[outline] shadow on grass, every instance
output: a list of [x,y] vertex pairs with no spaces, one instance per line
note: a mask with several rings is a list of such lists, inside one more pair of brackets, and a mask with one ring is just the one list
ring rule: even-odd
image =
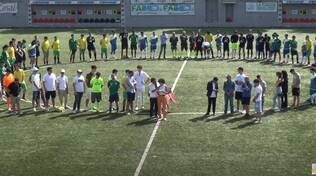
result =
[[102,121],[106,121],[115,120],[122,117],[126,115],[125,113],[114,113],[110,114],[108,113],[105,115],[109,117],[102,119]]
[[154,124],[158,121],[156,119],[149,117],[151,118],[148,118],[137,121],[129,123],[127,124],[130,125],[139,126],[143,126],[153,124]]

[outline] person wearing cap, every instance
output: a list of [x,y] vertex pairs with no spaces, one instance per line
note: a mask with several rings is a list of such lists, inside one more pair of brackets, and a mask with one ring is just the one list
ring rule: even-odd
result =
[[80,109],[82,97],[84,93],[86,88],[85,79],[83,75],[82,74],[82,70],[78,69],[80,70],[77,70],[77,75],[74,77],[73,82],[73,86],[74,94],[75,98],[73,106],[73,113],[79,113],[81,109]]
[[102,77],[100,72],[96,72],[95,77],[92,78],[90,82],[91,88],[91,103],[90,110],[93,111],[95,109],[98,113],[99,111],[99,103],[101,102],[102,98],[102,92],[104,85],[104,81]]
[[40,94],[41,94],[40,92],[42,87],[40,79],[39,69],[37,67],[33,67],[32,72],[32,74],[30,78],[30,81],[32,85],[32,101],[33,111],[35,112],[38,110],[36,109],[40,107]]
[[43,87],[45,92],[46,104],[46,110],[49,111],[49,107],[48,102],[49,104],[49,99],[51,98],[53,108],[55,109],[55,105],[56,91],[56,76],[53,72],[53,68],[52,67],[48,67],[47,69],[47,73],[44,75],[43,80]]
[[284,61],[283,62],[287,64],[290,57],[290,42],[291,42],[289,38],[288,39],[288,34],[286,33],[284,37],[285,37],[283,41],[283,57]]
[[74,37],[74,34],[71,34],[71,38],[69,40],[68,44],[70,52],[70,63],[74,63],[75,58],[78,46],[78,42],[77,41]]
[[68,78],[65,74],[65,70],[63,69],[61,69],[60,75],[57,77],[56,82],[57,83],[56,88],[57,86],[57,91],[60,103],[61,106],[65,108],[63,109],[67,109],[67,103],[69,90],[68,83]]

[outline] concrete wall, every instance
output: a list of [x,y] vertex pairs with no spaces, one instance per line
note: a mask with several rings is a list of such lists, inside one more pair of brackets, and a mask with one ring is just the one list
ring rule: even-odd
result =
[[0,14],[0,22],[1,20],[0,26],[1,28],[16,27],[24,27],[28,25],[28,0],[1,0],[0,2],[3,3],[15,3],[17,2],[18,13],[16,14]]

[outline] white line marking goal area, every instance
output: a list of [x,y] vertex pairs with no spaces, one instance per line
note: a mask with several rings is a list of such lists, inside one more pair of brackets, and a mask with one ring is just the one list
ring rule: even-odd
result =
[[[135,176],[139,176],[140,173],[144,163],[146,159],[152,144],[155,137],[159,128],[161,122],[162,121],[158,120],[155,126],[148,142],[142,156],[137,168],[136,169],[134,175]],[[173,92],[175,88],[179,79],[187,63],[187,60],[185,60],[182,65],[181,69],[180,69],[176,78],[171,89]]]

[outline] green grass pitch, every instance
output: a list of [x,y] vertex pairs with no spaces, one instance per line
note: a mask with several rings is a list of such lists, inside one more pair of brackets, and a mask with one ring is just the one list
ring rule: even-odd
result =
[[[220,113],[214,117],[204,118],[201,113],[206,112],[206,83],[215,76],[219,77],[220,90],[217,107],[218,113],[223,111],[223,97],[222,86],[227,74],[236,76],[236,68],[240,66],[244,67],[246,74],[253,80],[257,74],[261,74],[268,85],[265,108],[271,107],[272,103],[273,89],[276,71],[292,69],[292,65],[265,64],[258,61],[254,62],[221,60],[213,60],[201,61],[189,60],[185,66],[176,86],[175,91],[177,96],[176,103],[172,104],[168,121],[161,123],[140,173],[141,176],[191,176],[196,175],[229,176],[288,176],[311,175],[312,164],[316,162],[315,137],[316,113],[315,108],[305,104],[299,108],[277,113],[266,111],[263,119],[263,123],[259,125],[253,125],[250,120],[244,120],[240,114],[228,120]],[[122,176],[133,175],[141,159],[142,155],[151,135],[156,122],[145,113],[128,116],[123,114],[114,114],[86,112],[73,115],[70,110],[63,113],[53,112],[32,112],[31,104],[22,102],[23,116],[12,116],[5,110],[5,105],[0,103],[0,175],[7,176],[70,176],[74,175],[79,176]],[[31,40],[36,33],[42,41],[43,36],[47,35],[51,38],[56,35],[61,39],[62,47],[61,51],[63,64],[54,66],[54,70],[57,75],[61,68],[66,69],[66,74],[71,80],[78,68],[87,73],[91,64],[96,64],[103,77],[107,78],[113,68],[118,69],[121,76],[125,69],[135,69],[138,64],[143,65],[145,71],[153,77],[166,79],[168,86],[172,86],[184,61],[119,61],[98,61],[94,63],[82,63],[68,64],[68,51],[67,42],[71,33],[78,35],[89,31],[80,29],[74,30],[1,29],[0,34],[0,45],[3,45],[12,38]],[[308,99],[310,73],[305,67],[293,66],[302,75],[302,102]],[[286,32],[297,35],[299,42],[308,34],[312,35],[313,30],[274,29],[264,29],[260,31],[271,34],[276,31],[282,36]],[[108,107],[108,91],[104,90],[102,108],[105,111]],[[103,32],[109,32],[99,29],[88,30],[95,34],[98,42]],[[71,87],[68,106],[73,104],[72,88]],[[218,30],[230,32],[235,29],[211,29],[212,33]],[[180,32],[184,29],[165,29],[170,31]],[[31,92],[29,88],[26,98],[31,99]],[[146,33],[149,37],[152,29],[146,29]],[[40,73],[44,74],[46,70],[42,68]],[[163,30],[154,30],[159,34]],[[289,104],[293,99],[289,95]],[[146,106],[150,102],[146,99]],[[240,32],[248,29],[239,29]],[[42,59],[38,62],[42,65]]]

